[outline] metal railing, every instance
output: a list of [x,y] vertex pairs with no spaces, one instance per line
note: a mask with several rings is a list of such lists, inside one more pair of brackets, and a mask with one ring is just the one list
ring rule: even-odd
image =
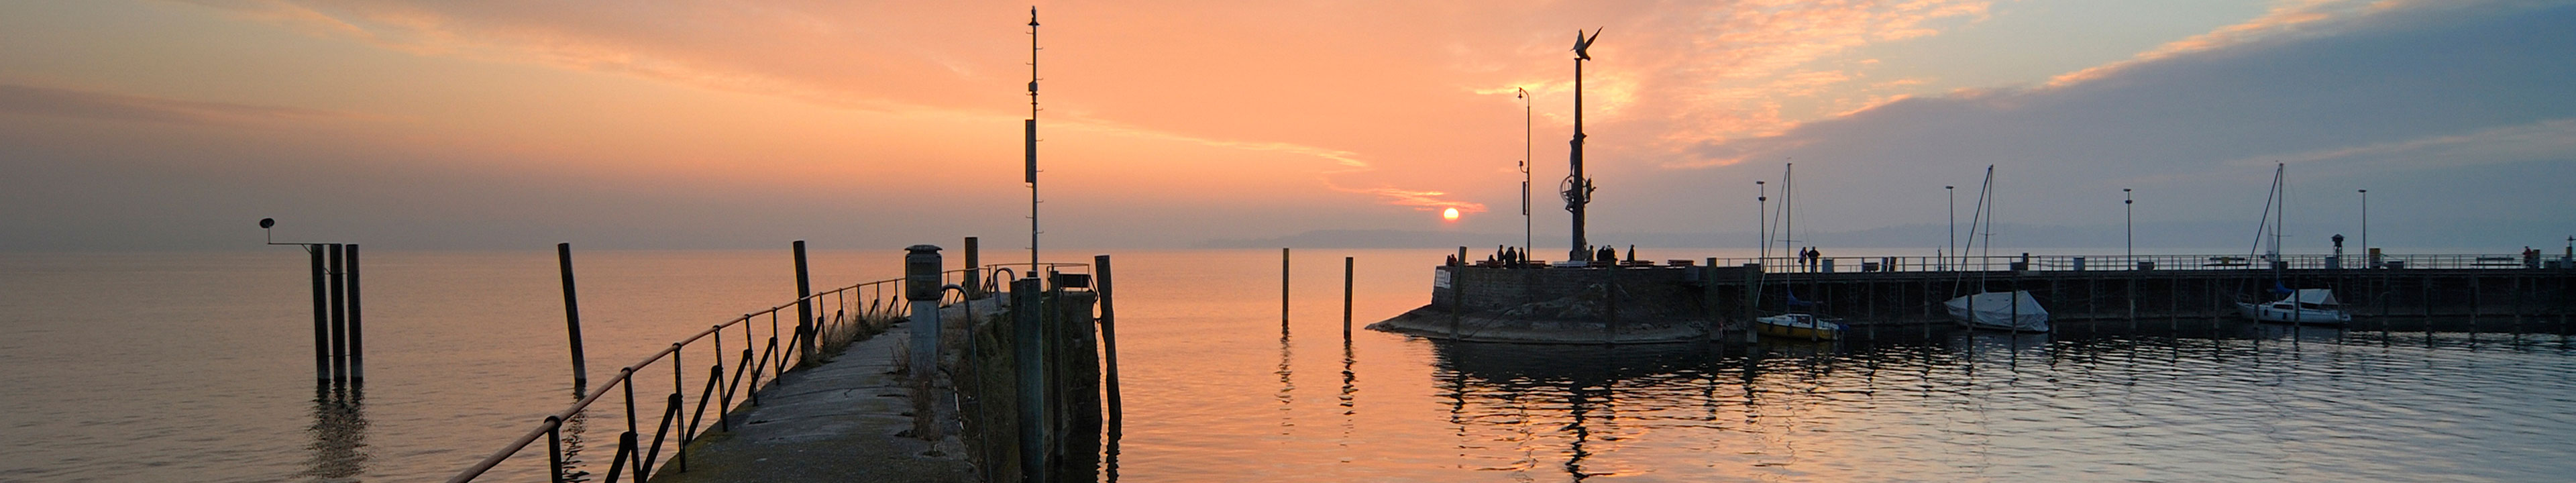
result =
[[[746,405],[756,405],[764,376],[775,386],[778,376],[806,360],[807,355],[791,349],[808,340],[817,342],[819,352],[828,353],[842,349],[859,335],[910,314],[909,305],[903,301],[905,279],[900,278],[860,283],[806,296],[791,302],[735,318],[671,343],[668,347],[620,369],[617,375],[581,395],[572,405],[545,417],[537,426],[448,480],[452,483],[472,482],[542,438],[547,439],[549,478],[556,483],[589,479],[590,473],[574,468],[563,447],[564,422],[581,417],[593,404],[615,392],[623,393],[627,429],[618,435],[617,447],[603,482],[614,483],[627,475],[633,482],[644,482],[661,456],[664,444],[675,433],[678,437],[671,456],[681,472],[687,470],[686,446],[710,427],[704,419],[709,403],[714,401],[718,416],[713,429],[730,431],[735,398],[740,395]],[[672,386],[649,441],[643,438],[635,398],[635,376],[667,358],[671,367]],[[705,341],[716,363],[709,366],[694,408],[682,418],[686,387],[684,355],[692,345]],[[999,293],[1008,283],[996,275],[1015,272],[1009,266],[1031,267],[1030,263],[986,265],[979,273],[985,294]],[[811,333],[780,322],[781,315],[807,302],[819,306]],[[943,305],[964,301],[964,290],[955,290],[968,269],[942,271]],[[737,328],[746,342],[727,374],[724,334]],[[1088,273],[1088,263],[1042,263],[1034,265],[1051,273]],[[766,318],[770,329],[764,342],[755,346],[757,321]],[[826,302],[837,308],[825,316],[819,307]]]
[[[2361,255],[2288,255],[2276,256],[2232,254],[2228,255],[2035,255],[1969,256],[1826,257],[1819,261],[1802,264],[1798,257],[1738,258],[1716,258],[1716,267],[1736,267],[1759,262],[1766,273],[1933,272],[1970,271],[2011,271],[2272,270],[2276,260],[2286,269],[2368,269],[2370,262]],[[2562,262],[2564,256],[2547,256],[2535,259],[2513,254],[2397,254],[2380,256],[2377,269],[2506,269],[2547,268]]]

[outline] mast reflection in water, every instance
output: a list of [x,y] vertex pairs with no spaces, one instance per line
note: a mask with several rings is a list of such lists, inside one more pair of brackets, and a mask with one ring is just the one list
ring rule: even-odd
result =
[[319,481],[348,481],[365,472],[370,455],[366,450],[366,432],[369,423],[365,416],[363,384],[323,382],[317,384],[314,400],[313,422],[308,431],[313,438],[308,447],[310,455],[304,470],[297,475]]

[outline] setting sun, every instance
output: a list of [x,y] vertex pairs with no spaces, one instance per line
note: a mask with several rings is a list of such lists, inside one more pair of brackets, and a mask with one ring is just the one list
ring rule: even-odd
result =
[[1452,208],[1448,208],[1443,211],[1441,216],[1446,221],[1454,221],[1458,219],[1460,215],[1459,211],[1453,207]]

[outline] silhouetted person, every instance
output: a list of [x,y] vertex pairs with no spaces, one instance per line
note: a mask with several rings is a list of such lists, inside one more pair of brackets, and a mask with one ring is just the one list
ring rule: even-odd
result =
[[1632,263],[1637,261],[1636,253],[1634,245],[1629,245],[1626,260],[1627,262]]

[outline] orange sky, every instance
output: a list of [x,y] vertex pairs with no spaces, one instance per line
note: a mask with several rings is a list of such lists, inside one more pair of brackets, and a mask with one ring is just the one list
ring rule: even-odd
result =
[[[20,179],[22,202],[87,204],[89,208],[12,211],[12,223],[68,223],[103,239],[170,229],[209,243],[229,243],[233,226],[271,215],[308,230],[447,245],[508,246],[571,238],[650,246],[767,245],[777,239],[846,236],[869,243],[1024,236],[1027,190],[1018,182],[1030,6],[981,2],[688,1],[608,6],[574,2],[230,1],[72,1],[0,7],[10,52],[0,53],[0,125],[40,175]],[[1663,226],[1707,211],[1748,212],[1732,193],[1797,154],[1799,129],[1907,100],[2075,90],[2120,82],[2124,73],[2234,46],[2320,35],[2417,2],[2201,1],[2142,6],[2044,1],[1909,1],[1518,2],[1041,2],[1044,198],[1050,236],[1072,245],[1114,246],[1276,236],[1329,228],[1517,232],[1523,112],[1515,87],[1531,90],[1540,240],[1561,240],[1565,215],[1551,191],[1563,174],[1572,116],[1570,38],[1578,27],[1606,30],[1585,69],[1590,171],[1603,186],[1599,230],[1709,232],[1749,229],[1751,221],[1714,217]],[[1871,216],[1856,208],[1812,223],[1846,229],[1919,222],[1939,215]],[[2492,123],[2371,140],[2383,144],[2498,127]],[[1980,162],[1962,155],[1947,184],[1973,184]],[[1465,214],[1456,225],[1438,222],[1444,207]],[[164,217],[164,224],[89,222]],[[1850,160],[1852,172],[1892,160]],[[20,238],[36,247],[70,242]]]

